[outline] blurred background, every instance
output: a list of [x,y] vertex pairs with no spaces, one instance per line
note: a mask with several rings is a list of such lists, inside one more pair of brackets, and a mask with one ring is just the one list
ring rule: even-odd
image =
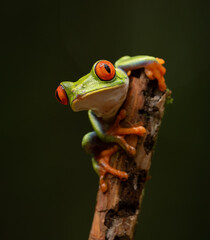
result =
[[123,55],[150,55],[164,58],[166,62],[166,83],[173,92],[174,103],[167,106],[151,168],[152,179],[147,183],[142,208],[136,232],[136,239],[152,240],[157,239],[165,240],[186,239],[209,239],[209,203],[210,199],[209,190],[209,96],[209,10],[208,1],[177,0],[172,2],[167,0],[153,1],[66,1],[19,1],[4,1],[2,26],[1,30],[3,65],[1,77],[1,179],[1,226],[0,239],[5,240],[52,240],[87,239],[92,221],[98,184],[98,177],[93,171],[90,158],[83,150],[80,143],[84,134],[91,130],[86,112],[75,113],[67,106],[63,106],[56,101],[54,93],[59,83],[64,80],[75,81],[89,72],[94,62],[100,59],[106,59],[114,62]]

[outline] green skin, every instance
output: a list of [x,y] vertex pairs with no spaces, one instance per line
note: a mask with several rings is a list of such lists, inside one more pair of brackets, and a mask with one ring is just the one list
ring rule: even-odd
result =
[[[64,87],[67,94],[69,101],[71,107],[73,111],[77,111],[88,110],[88,115],[94,131],[86,134],[83,138],[82,145],[88,153],[94,155],[94,150],[92,146],[97,142],[99,144],[105,142],[113,142],[118,143],[121,147],[125,149],[123,145],[119,139],[115,136],[111,136],[106,134],[106,130],[112,125],[115,118],[127,95],[129,84],[129,79],[126,73],[127,71],[136,69],[143,68],[148,64],[153,62],[157,62],[156,57],[146,56],[137,56],[133,57],[125,56],[116,61],[115,64],[116,75],[112,80],[108,81],[103,81],[99,79],[95,72],[95,67],[98,62],[94,64],[89,74],[86,75],[75,82],[71,82],[67,81],[59,83]],[[98,173],[98,165],[93,156],[92,161],[94,170]]]

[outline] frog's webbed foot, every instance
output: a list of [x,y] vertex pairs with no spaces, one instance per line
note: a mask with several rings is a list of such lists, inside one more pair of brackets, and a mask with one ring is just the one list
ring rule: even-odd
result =
[[156,63],[155,61],[150,63],[145,66],[145,73],[147,77],[151,80],[157,79],[160,91],[164,91],[166,90],[166,86],[165,82],[164,75],[166,71],[165,67],[161,65],[164,64],[164,60],[156,57],[157,61]]
[[122,171],[116,169],[111,167],[109,164],[110,159],[112,155],[118,151],[119,147],[116,145],[114,145],[114,146],[108,149],[104,150],[97,156],[95,156],[95,158],[98,164],[98,170],[100,178],[100,188],[102,192],[106,192],[107,190],[107,185],[104,179],[107,173],[109,173],[121,179],[122,180],[126,180],[128,179],[128,175],[126,172]]
[[119,126],[120,121],[124,119],[126,116],[126,110],[124,109],[122,109],[118,115],[114,123],[109,129],[106,133],[107,134],[114,137],[116,142],[121,146],[122,146],[125,151],[131,156],[134,156],[136,153],[136,149],[127,143],[124,137],[127,135],[131,135],[132,134],[142,136],[144,136],[146,132],[146,129],[142,126],[135,126],[128,128],[123,128]]

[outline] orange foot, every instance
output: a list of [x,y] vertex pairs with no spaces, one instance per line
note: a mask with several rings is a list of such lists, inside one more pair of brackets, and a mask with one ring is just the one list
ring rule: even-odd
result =
[[125,149],[128,154],[132,156],[134,156],[136,153],[136,149],[127,143],[125,139],[123,138],[127,135],[131,135],[132,134],[142,136],[144,136],[146,132],[146,129],[142,126],[136,126],[129,128],[124,128],[120,127],[119,122],[125,118],[126,116],[126,110],[124,109],[122,109],[118,115],[114,123],[106,133],[107,134],[116,138],[116,142]]
[[102,192],[106,192],[107,190],[107,185],[104,179],[106,174],[109,173],[115,176],[116,176],[122,180],[124,180],[124,181],[128,179],[128,175],[126,172],[122,171],[116,169],[111,167],[109,164],[110,159],[113,154],[118,151],[119,147],[116,145],[111,148],[103,151],[96,157],[96,159],[99,165],[100,184],[100,188]]
[[165,67],[162,66],[163,63],[164,65],[164,60],[159,58],[155,58],[157,59],[157,62],[153,62],[145,66],[145,73],[147,77],[151,80],[157,79],[160,91],[164,91],[166,90],[166,86],[165,82],[164,75],[166,71]]

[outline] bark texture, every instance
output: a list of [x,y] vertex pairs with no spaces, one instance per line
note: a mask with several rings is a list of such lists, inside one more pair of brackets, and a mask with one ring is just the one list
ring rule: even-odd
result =
[[111,165],[116,168],[128,172],[129,176],[128,180],[124,182],[120,181],[119,179],[108,174],[106,178],[106,181],[108,185],[108,192],[102,193],[99,189],[97,196],[97,201],[92,226],[89,237],[89,240],[130,240],[134,239],[134,232],[141,206],[144,186],[149,177],[149,171],[151,164],[151,159],[154,145],[156,141],[159,129],[164,112],[164,106],[167,98],[170,94],[170,91],[162,92],[158,90],[158,84],[156,80],[149,80],[145,75],[143,70],[136,70],[131,72],[130,79],[130,83],[128,95],[123,107],[127,112],[126,119],[121,122],[121,126],[126,127],[134,126],[140,122],[147,129],[147,133],[145,137],[140,137],[133,135],[127,136],[126,140],[133,146],[135,146],[137,150],[135,157],[128,157],[122,149],[111,158]]

